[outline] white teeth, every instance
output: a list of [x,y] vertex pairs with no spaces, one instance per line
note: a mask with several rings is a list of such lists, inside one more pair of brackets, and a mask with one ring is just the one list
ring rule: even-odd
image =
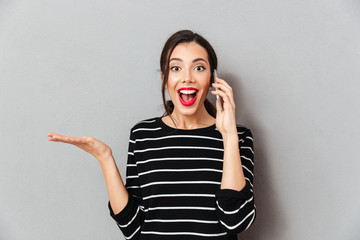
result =
[[181,90],[180,93],[185,94],[191,94],[196,93],[196,90]]

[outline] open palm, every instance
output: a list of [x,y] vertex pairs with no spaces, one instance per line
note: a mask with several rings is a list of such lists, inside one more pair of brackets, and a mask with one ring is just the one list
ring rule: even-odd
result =
[[88,152],[98,159],[102,156],[109,154],[111,154],[111,148],[107,145],[99,140],[93,137],[86,136],[82,137],[75,137],[63,136],[58,134],[52,133],[48,133],[49,141],[66,143],[74,145]]

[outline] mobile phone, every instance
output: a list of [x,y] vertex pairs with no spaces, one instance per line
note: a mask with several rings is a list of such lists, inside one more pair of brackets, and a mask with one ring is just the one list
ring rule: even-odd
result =
[[[223,101],[221,96],[217,95],[216,96],[216,97],[220,104],[220,110],[222,113],[223,109]],[[216,78],[218,77],[216,69],[214,69],[214,80],[216,83]],[[219,90],[218,88],[217,90]]]

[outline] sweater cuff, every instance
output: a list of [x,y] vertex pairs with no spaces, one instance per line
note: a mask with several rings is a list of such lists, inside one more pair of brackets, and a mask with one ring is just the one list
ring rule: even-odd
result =
[[238,191],[231,189],[220,189],[216,194],[216,198],[227,198],[244,199],[248,199],[254,194],[251,192],[251,188],[249,183],[247,181],[246,184],[240,191]]
[[128,201],[126,205],[123,210],[121,210],[118,214],[114,214],[109,200],[108,205],[111,217],[117,222],[120,224],[122,224],[126,223],[134,216],[134,212],[136,211],[138,206],[137,205],[136,201],[133,197],[129,195]]

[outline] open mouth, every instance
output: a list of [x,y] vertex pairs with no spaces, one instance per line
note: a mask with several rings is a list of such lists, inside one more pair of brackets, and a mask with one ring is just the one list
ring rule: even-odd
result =
[[194,104],[197,98],[197,96],[198,90],[195,88],[180,88],[178,91],[179,99],[182,105],[186,106],[190,106]]

